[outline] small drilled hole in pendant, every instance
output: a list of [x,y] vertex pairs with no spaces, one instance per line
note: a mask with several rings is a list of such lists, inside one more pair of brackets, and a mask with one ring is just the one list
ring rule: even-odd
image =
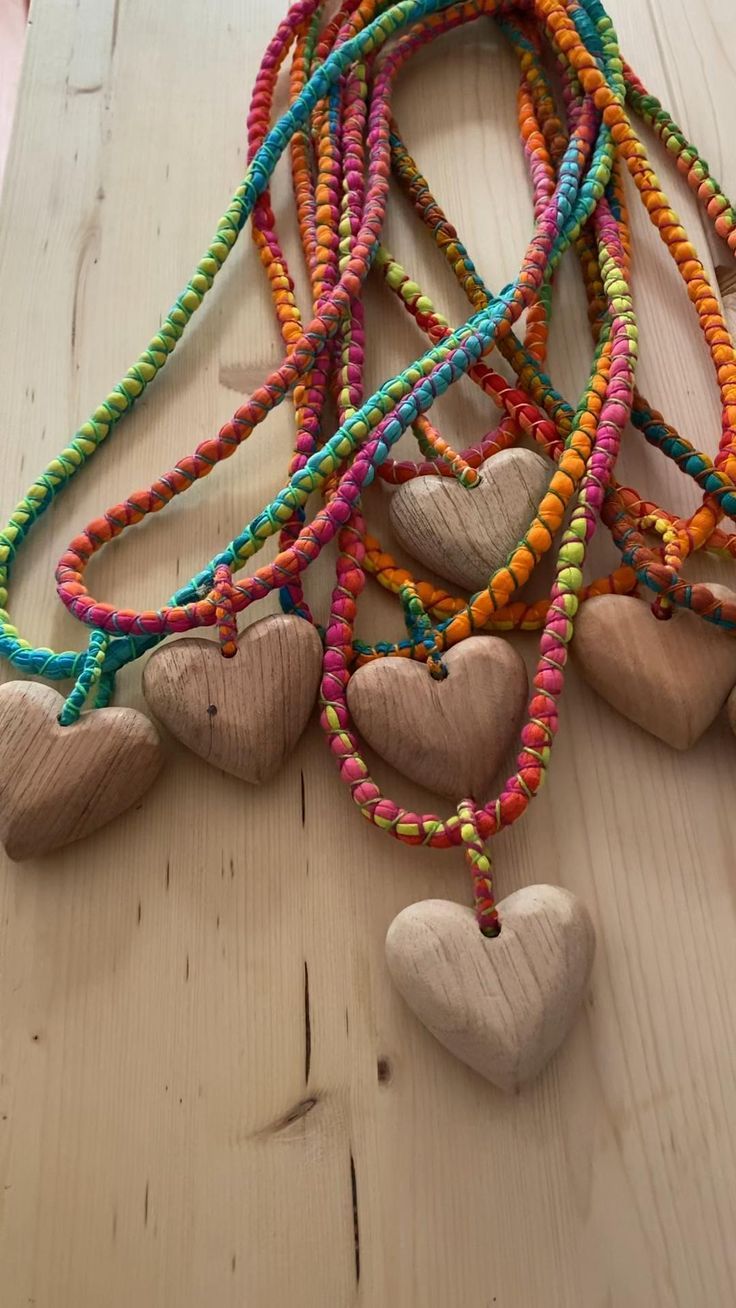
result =
[[668,621],[673,618],[675,610],[673,605],[663,601],[661,596],[657,596],[651,607],[651,611],[654,617],[659,621]]
[[495,939],[500,936],[502,928],[500,924],[495,928],[490,928],[486,929],[480,928],[480,933],[487,939]]
[[449,670],[443,662],[437,663],[430,663],[429,668],[430,676],[437,681],[444,681],[449,675]]

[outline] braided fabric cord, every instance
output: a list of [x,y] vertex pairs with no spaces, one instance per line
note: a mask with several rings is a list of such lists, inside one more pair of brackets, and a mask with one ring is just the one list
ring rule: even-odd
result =
[[[303,573],[330,541],[337,540],[336,577],[324,639],[322,723],[341,775],[366,819],[405,843],[464,848],[473,879],[478,920],[487,935],[498,929],[485,841],[521,816],[543,782],[555,734],[568,650],[579,605],[591,594],[633,594],[641,582],[656,592],[659,617],[684,606],[728,630],[736,629],[736,604],[682,578],[683,562],[699,549],[734,555],[734,539],[720,524],[736,514],[736,354],[705,270],[660,185],[632,123],[635,114],[657,133],[722,239],[736,252],[736,214],[694,146],[622,59],[611,22],[599,0],[351,0],[325,19],[322,0],[298,0],[280,24],[262,59],[248,115],[248,168],[193,275],[140,357],[28,491],[0,535],[0,652],[20,671],[75,681],[60,721],[73,723],[94,687],[98,704],[108,702],[116,670],[171,633],[217,625],[224,655],[236,653],[237,614],[277,588],[284,609],[312,622]],[[30,528],[134,405],[165,365],[248,221],[272,296],[285,357],[216,435],[203,440],[147,489],[135,492],[87,525],[62,554],[55,573],[59,595],[70,612],[92,630],[85,653],[33,649],[13,628],[7,608],[10,568]],[[449,818],[411,813],[383,795],[369,773],[350,720],[345,694],[353,666],[383,656],[423,659],[441,677],[443,651],[477,631],[539,630],[539,659],[514,772],[495,799],[482,807],[467,797]],[[495,293],[486,285],[463,241],[437,201],[391,114],[392,89],[405,64],[425,45],[466,23],[496,20],[519,60],[519,133],[532,184],[535,224],[514,282]],[[397,486],[421,475],[454,478],[472,495],[480,464],[529,437],[550,461],[550,482],[522,539],[480,592],[462,597],[410,575],[366,528],[361,497],[375,477]],[[92,598],[85,583],[88,563],[111,540],[165,507],[232,455],[288,395],[294,408],[295,440],[286,480],[276,497],[192,579],[156,610],[135,612]],[[626,171],[678,269],[710,354],[723,410],[719,453],[711,460],[671,426],[636,390],[637,326],[630,294],[631,243],[623,180]],[[382,242],[391,173],[468,298],[469,316],[455,328]],[[592,340],[589,376],[574,405],[556,391],[545,371],[555,274],[567,252],[580,261]],[[426,338],[424,353],[366,398],[364,383],[366,339],[362,292],[371,268]],[[617,482],[614,465],[627,422],[702,488],[702,504],[685,520]],[[438,398],[463,377],[479,388],[492,404],[495,419],[474,445],[456,451],[428,415]],[[269,198],[270,176],[287,149],[312,303],[303,318]],[[359,600],[369,574],[400,600],[406,617],[407,639],[368,645],[353,635]],[[584,585],[586,549],[601,520],[622,554],[615,572]],[[548,599],[527,605],[516,594],[556,544],[555,577]],[[273,105],[278,76],[291,51],[289,110],[274,124]],[[274,534],[280,542],[275,561],[238,580],[235,576]],[[396,459],[391,452],[407,430],[417,439],[418,460]],[[563,110],[558,109],[545,58],[550,49],[559,68]],[[512,369],[511,382],[492,366],[494,348]],[[309,522],[304,507],[315,492],[324,502]],[[337,413],[336,430],[324,436],[331,404]]]

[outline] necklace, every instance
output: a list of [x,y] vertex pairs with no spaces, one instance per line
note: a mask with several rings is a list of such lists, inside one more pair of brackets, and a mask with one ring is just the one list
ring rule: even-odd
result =
[[[54,729],[69,740],[96,718],[79,714],[93,691],[97,708],[109,703],[117,670],[171,634],[217,625],[222,655],[238,666],[237,614],[276,589],[290,625],[279,631],[315,634],[302,576],[327,543],[337,541],[335,585],[323,638],[321,721],[341,775],[365,818],[401,842],[464,850],[474,888],[475,919],[457,906],[415,906],[395,920],[386,949],[393,976],[419,1016],[452,1050],[497,1082],[510,1088],[535,1072],[562,1039],[586,984],[593,953],[592,926],[581,904],[551,887],[531,887],[496,907],[487,842],[522,815],[544,780],[557,727],[564,672],[581,602],[580,627],[603,601],[617,624],[640,583],[656,592],[652,624],[686,608],[727,632],[736,626],[736,600],[682,579],[682,564],[695,550],[735,551],[719,524],[736,510],[736,356],[705,271],[658,182],[629,116],[636,113],[658,132],[722,237],[735,249],[736,216],[695,149],[621,58],[612,24],[597,0],[401,1],[394,5],[349,0],[327,21],[320,0],[298,0],[280,25],[263,58],[248,118],[248,170],[197,269],[143,354],[20,503],[0,539],[0,603],[6,605],[9,568],[25,535],[59,489],[83,466],[167,361],[248,219],[269,282],[286,358],[222,428],[153,483],[95,519],[70,544],[56,567],[59,596],[72,614],[92,629],[85,654],[32,649],[0,613],[0,652],[20,671],[74,682]],[[520,62],[519,120],[534,196],[535,226],[515,280],[496,294],[489,289],[404,143],[390,110],[393,82],[417,49],[454,28],[490,17],[497,20]],[[356,690],[379,670],[384,701],[389,677],[408,661],[427,665],[422,693],[447,694],[470,663],[449,659],[466,649],[478,666],[496,657],[488,631],[540,630],[540,651],[514,771],[493,800],[456,792],[458,752],[446,788],[459,802],[450,817],[413,813],[382,794],[369,772],[349,711]],[[149,613],[124,610],[92,598],[86,586],[86,566],[107,542],[166,505],[230,456],[288,394],[294,403],[296,437],[287,480],[272,502],[168,601]],[[719,454],[711,461],[680,435],[636,392],[637,332],[629,287],[631,241],[623,185],[625,168],[677,265],[713,360],[724,415]],[[426,493],[454,496],[458,506],[509,502],[508,482],[492,491],[503,466],[522,468],[521,437],[532,438],[544,456],[543,476],[499,560],[479,562],[486,581],[460,597],[401,568],[365,526],[363,495],[375,478],[395,486],[392,515],[396,529],[413,515],[434,535]],[[469,298],[471,314],[455,329],[381,242],[391,169]],[[545,371],[555,271],[571,248],[583,269],[593,343],[589,377],[574,406],[557,393]],[[429,339],[425,352],[366,399],[362,289],[372,267]],[[616,482],[614,472],[622,431],[627,421],[703,488],[702,505],[685,521]],[[269,198],[269,177],[290,145],[295,202],[313,299],[311,321],[302,320]],[[428,417],[436,400],[466,375],[494,402],[500,421],[466,451],[452,448]],[[367,574],[401,599],[407,639],[369,645],[354,638],[355,618]],[[543,955],[546,984],[512,1003],[511,1046],[486,1002],[502,970],[517,967],[519,950],[528,978]],[[600,518],[622,554],[620,568],[585,587],[586,550]],[[282,757],[303,725],[318,674],[307,648],[293,673],[303,690],[282,741]],[[519,595],[538,563],[555,547],[555,578],[547,601],[528,604]],[[289,110],[272,126],[273,98],[279,71],[293,46]],[[445,962],[456,982],[445,991],[427,962],[438,936],[449,943]],[[241,580],[237,574],[273,535],[280,536],[277,559]],[[543,58],[549,49],[558,63],[564,111],[558,111]],[[422,458],[396,460],[395,444],[411,429]],[[479,956],[491,983],[477,995],[467,979]],[[495,347],[510,366],[516,381],[509,382],[488,361]],[[463,1035],[471,1022],[486,1033],[479,1052]],[[310,522],[304,507],[316,491],[324,502]],[[337,412],[336,431],[325,439],[329,400]],[[148,670],[175,650],[178,642],[150,659]],[[551,926],[557,947],[545,948],[545,926]],[[523,340],[515,331],[526,312]]]

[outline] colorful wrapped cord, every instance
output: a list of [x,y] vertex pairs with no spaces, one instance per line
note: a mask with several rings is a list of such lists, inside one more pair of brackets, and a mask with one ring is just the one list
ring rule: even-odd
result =
[[[580,601],[593,592],[631,593],[640,582],[656,591],[659,617],[678,604],[729,630],[736,627],[736,605],[682,579],[682,562],[696,550],[735,551],[720,523],[736,513],[736,355],[706,273],[662,190],[628,114],[637,113],[660,135],[722,238],[736,250],[736,215],[695,149],[622,60],[613,26],[598,0],[401,0],[396,4],[349,0],[329,19],[320,0],[298,0],[280,25],[263,58],[248,114],[248,170],[197,269],[143,354],[33,486],[0,536],[0,604],[6,606],[9,568],[28,531],[56,494],[90,458],[164,365],[248,220],[268,279],[286,353],[283,361],[220,430],[153,483],[97,518],[73,540],[56,567],[58,593],[70,612],[93,629],[85,654],[34,649],[18,635],[2,608],[0,651],[18,670],[76,681],[60,720],[72,724],[95,687],[97,704],[108,702],[116,670],[171,633],[218,624],[224,654],[235,653],[236,614],[277,588],[284,608],[312,621],[302,575],[328,542],[338,540],[335,584],[325,633],[322,722],[343,778],[366,819],[405,843],[463,847],[471,871],[479,926],[488,935],[498,930],[486,841],[522,814],[543,782],[556,730],[568,647]],[[354,663],[395,654],[426,660],[440,674],[442,651],[478,630],[540,629],[540,655],[515,770],[498,797],[482,807],[468,797],[448,819],[412,813],[382,795],[368,771],[349,718],[345,693]],[[515,280],[496,295],[490,291],[410,154],[391,115],[392,86],[407,61],[425,44],[467,22],[496,20],[520,60],[519,121],[533,190],[535,226]],[[363,517],[362,493],[377,476],[396,485],[417,476],[453,476],[472,494],[481,462],[528,436],[550,457],[550,483],[522,540],[481,591],[467,599],[415,579],[368,533]],[[162,508],[229,457],[288,394],[294,405],[296,435],[287,480],[275,499],[193,578],[155,611],[137,612],[95,600],[86,589],[86,565],[107,542]],[[643,203],[677,265],[713,360],[722,406],[720,451],[712,461],[672,428],[636,391],[637,331],[630,290],[631,243],[623,187],[624,168],[632,175]],[[381,243],[391,170],[467,294],[472,313],[454,329]],[[581,262],[593,348],[588,381],[574,406],[556,392],[544,370],[551,323],[554,274],[570,248]],[[429,339],[424,354],[365,399],[363,286],[373,266]],[[616,483],[614,472],[622,432],[629,419],[647,440],[696,481],[704,493],[701,507],[686,521]],[[269,199],[269,178],[289,145],[295,201],[312,294],[311,321],[303,321]],[[499,417],[473,447],[457,452],[427,417],[437,399],[466,375],[490,398]],[[353,637],[356,613],[367,572],[400,598],[407,619],[407,640],[368,646]],[[621,568],[585,587],[582,574],[586,549],[601,518],[621,553]],[[557,539],[555,578],[548,600],[529,605],[515,597]],[[276,80],[292,46],[289,110],[271,125]],[[240,581],[233,577],[275,533],[280,536],[277,559]],[[565,109],[560,116],[543,57],[549,48],[558,63]],[[411,429],[422,457],[415,462],[392,457],[397,441]],[[487,360],[495,346],[517,379],[510,383]],[[324,438],[328,397],[338,410],[337,430]],[[303,510],[314,491],[325,501],[310,523]],[[523,341],[514,331],[526,311]]]

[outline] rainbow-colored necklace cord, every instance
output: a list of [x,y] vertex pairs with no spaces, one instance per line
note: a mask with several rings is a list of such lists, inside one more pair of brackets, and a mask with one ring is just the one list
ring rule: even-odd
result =
[[[487,846],[489,838],[521,816],[543,783],[556,731],[568,651],[580,603],[600,594],[632,595],[641,583],[656,592],[655,613],[663,620],[682,607],[729,632],[736,629],[736,603],[682,577],[683,563],[696,550],[736,553],[722,520],[736,516],[736,355],[708,276],[655,175],[635,126],[639,118],[657,133],[726,245],[736,250],[735,212],[693,145],[623,60],[612,24],[599,0],[347,0],[329,17],[321,0],[297,0],[280,24],[262,59],[248,115],[248,168],[194,273],[143,353],[27,492],[0,535],[0,652],[19,673],[74,681],[59,721],[70,729],[89,699],[97,708],[110,702],[116,671],[171,634],[217,625],[226,657],[236,652],[236,614],[277,589],[284,611],[314,623],[303,576],[328,542],[338,541],[335,583],[323,637],[321,724],[342,776],[365,819],[404,843],[463,849],[472,873],[477,921],[486,936],[499,931]],[[222,426],[152,484],[101,514],[67,546],[56,569],[58,594],[70,613],[92,629],[84,653],[34,648],[16,632],[7,610],[10,567],[27,534],[55,496],[89,460],[162,369],[248,222],[266,273],[285,350],[283,361]],[[371,776],[348,712],[347,686],[357,666],[395,655],[422,661],[441,679],[444,653],[476,632],[539,630],[539,657],[514,771],[489,803],[463,798],[449,817],[411,812],[383,794]],[[519,61],[519,129],[534,196],[534,225],[515,279],[500,291],[489,288],[406,144],[390,109],[395,81],[415,52],[458,26],[477,21],[498,23]],[[87,564],[109,541],[166,506],[230,456],[288,395],[294,407],[295,443],[283,488],[242,531],[157,609],[137,613],[93,598],[86,585]],[[395,486],[423,477],[454,478],[471,496],[480,481],[480,465],[529,437],[549,461],[549,483],[522,538],[477,594],[459,596],[408,573],[368,531],[362,493],[377,477]],[[694,448],[636,390],[637,326],[630,290],[631,239],[623,181],[626,170],[677,266],[711,356],[722,407],[722,433],[714,460]],[[579,259],[587,295],[592,354],[587,382],[573,402],[557,393],[545,371],[555,275],[566,253]],[[382,242],[391,174],[469,300],[468,319],[454,327]],[[415,361],[366,396],[363,291],[369,273],[383,281],[426,337]],[[615,480],[621,434],[628,423],[702,488],[701,506],[685,520]],[[436,399],[465,377],[492,402],[490,427],[467,450],[454,450],[429,417]],[[286,147],[312,301],[306,314],[299,306],[269,197],[269,182]],[[355,616],[368,575],[399,599],[406,621],[406,639],[369,645],[354,638]],[[610,532],[622,559],[612,574],[584,585],[586,551],[600,519]],[[528,604],[518,593],[550,550],[556,574],[547,600]],[[289,109],[274,123],[273,103],[278,76],[291,54]],[[262,545],[277,534],[280,548],[274,561],[242,577]],[[411,430],[419,446],[416,462],[392,457],[398,439]],[[562,90],[560,111],[547,68],[552,53]],[[512,383],[492,366],[495,349],[512,369]],[[316,492],[323,502],[309,521],[304,508]],[[338,413],[334,432],[325,433],[332,404]]]

